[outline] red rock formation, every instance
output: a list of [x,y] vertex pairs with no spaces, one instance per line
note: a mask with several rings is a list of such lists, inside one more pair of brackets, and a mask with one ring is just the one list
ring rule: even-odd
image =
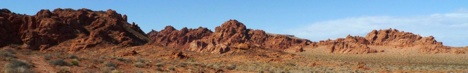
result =
[[168,26],[163,30],[159,31],[161,32],[153,31],[147,35],[152,39],[151,43],[156,45],[167,46],[173,48],[180,48],[199,52],[222,53],[230,51],[232,49],[248,49],[254,47],[283,50],[290,48],[293,46],[305,46],[311,42],[309,40],[296,38],[292,36],[272,34],[268,34],[261,30],[257,30],[247,29],[244,24],[235,20],[230,20],[217,27],[216,27],[214,33],[209,30],[205,28],[191,29],[184,28],[180,30],[177,30],[170,26]]
[[421,52],[428,53],[434,53],[449,52],[449,47],[443,45],[442,42],[437,42],[434,38],[433,36],[425,37],[421,37],[420,35],[416,35],[412,33],[408,32],[401,31],[394,29],[387,29],[385,30],[374,30],[366,36],[366,39],[370,41],[371,42],[370,45],[385,46],[390,46],[403,48],[405,47],[422,46],[420,49]]
[[6,9],[2,9],[0,13],[0,33],[2,35],[0,38],[0,46],[4,46],[8,44],[24,44],[25,48],[37,50],[44,50],[50,47],[55,46],[59,46],[58,44],[66,41],[70,41],[71,45],[68,46],[72,52],[80,49],[92,47],[101,44],[108,44],[113,45],[128,46],[145,44],[147,40],[146,35],[144,35],[142,30],[135,24],[131,24],[127,23],[126,19],[116,12],[112,10],[102,11],[92,11],[88,9],[80,9],[76,10],[70,9],[55,9],[54,11],[44,10],[39,11],[36,15],[32,16],[18,14],[12,13]]
[[351,36],[349,35],[345,38],[339,38],[335,40],[332,40],[322,41],[318,43],[320,47],[321,46],[329,46],[328,49],[330,53],[335,53],[352,54],[360,54],[375,53],[378,51],[374,49],[371,49],[366,45],[370,43],[364,38],[359,36]]
[[418,40],[422,39],[423,38],[419,35],[416,35],[412,33],[408,32],[401,32],[395,29],[389,29],[385,30],[378,30],[380,31],[374,30],[367,35],[366,38],[368,40],[374,45],[386,45],[391,46],[406,47],[410,47],[415,45]]
[[176,30],[174,27],[170,26],[166,26],[165,29],[164,29],[159,32],[153,30],[147,34],[148,36],[152,41],[150,44],[164,46],[172,48],[188,48],[190,42],[201,39],[212,34],[212,31],[208,30],[210,29],[200,27],[197,29],[188,29],[185,27],[180,30]]
[[331,40],[321,41],[316,44],[318,46],[330,46],[328,47],[331,53],[352,53],[356,54],[373,53],[377,52],[376,50],[372,49],[369,48],[368,45],[377,46],[386,46],[400,48],[404,48],[415,47],[419,48],[420,52],[425,53],[445,53],[450,52],[450,48],[435,40],[433,36],[426,37],[422,37],[409,32],[405,32],[394,29],[388,29],[384,30],[374,30],[368,34],[364,39],[364,37],[354,36],[349,36],[349,35],[345,38],[339,38],[335,40]]
[[[23,24],[23,18],[27,18],[23,15],[21,15],[13,13],[7,9],[0,9],[0,35],[1,33],[0,40],[0,47],[5,46],[9,44],[18,44],[22,43],[21,38],[19,38],[19,36],[17,32],[20,32],[16,29],[20,27],[20,24]],[[13,25],[14,24],[16,25]]]
[[236,20],[230,20],[215,28],[215,32],[208,38],[200,39],[202,40],[192,42],[189,50],[201,52],[222,53],[229,51],[232,49],[239,48],[239,45],[248,45],[248,47],[255,47],[271,49],[282,50],[291,48],[294,46],[305,46],[309,44],[310,42],[309,40],[296,38],[292,36],[273,34],[268,34],[261,30],[257,30],[247,29],[245,25],[243,23],[239,22]]

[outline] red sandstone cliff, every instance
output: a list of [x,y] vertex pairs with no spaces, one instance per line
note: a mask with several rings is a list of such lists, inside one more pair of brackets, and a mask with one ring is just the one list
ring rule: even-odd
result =
[[441,42],[437,42],[432,36],[427,37],[423,37],[409,32],[405,32],[394,29],[388,29],[384,30],[374,30],[367,35],[366,37],[354,36],[349,36],[349,35],[345,38],[339,38],[335,40],[327,40],[318,42],[315,46],[328,46],[328,49],[333,53],[350,53],[357,54],[374,53],[379,52],[376,50],[368,47],[371,46],[386,46],[398,48],[404,48],[415,47],[419,48],[420,52],[425,53],[445,53],[450,52],[450,48],[446,46],[444,46]]
[[12,13],[7,9],[0,9],[0,34],[3,34],[0,37],[0,46],[5,46],[9,44],[23,44],[23,48],[38,50],[44,50],[50,47],[54,46],[58,46],[63,42],[69,41],[72,45],[67,45],[70,51],[74,51],[85,48],[93,47],[97,45],[103,44],[125,46],[131,46],[145,44],[147,41],[146,35],[143,32],[135,23],[131,24],[127,23],[127,19],[126,15],[119,14],[113,10],[101,11],[92,11],[88,9],[80,9],[76,10],[70,9],[56,9],[52,11],[46,10],[40,10],[37,14],[32,16],[21,14]]
[[231,50],[232,49],[248,49],[254,47],[272,49],[282,50],[290,48],[293,46],[307,46],[310,42],[309,40],[296,38],[291,36],[274,34],[266,34],[263,30],[259,30],[247,29],[244,24],[235,20],[230,20],[215,28],[215,33],[205,28],[191,29],[184,28],[180,30],[177,30],[170,26],[168,26],[164,29],[159,32],[153,31],[148,34],[152,41],[151,43],[157,45],[168,46],[172,48],[176,48],[183,49],[200,52],[223,53]]

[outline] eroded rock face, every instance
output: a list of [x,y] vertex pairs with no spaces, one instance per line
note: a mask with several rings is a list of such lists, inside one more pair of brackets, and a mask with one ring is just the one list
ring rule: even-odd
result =
[[[154,41],[151,43],[164,46],[170,46],[173,48],[180,48],[199,52],[222,53],[228,52],[233,49],[247,49],[257,47],[255,48],[260,48],[275,49],[282,50],[290,48],[293,46],[307,46],[310,42],[309,40],[296,38],[291,36],[274,34],[266,34],[263,30],[259,30],[247,29],[244,24],[235,20],[230,20],[215,28],[215,32],[211,32],[211,31],[205,28],[199,28],[195,30],[191,29],[184,28],[180,30],[175,30],[173,27],[169,26],[159,32],[155,31],[147,35]],[[186,33],[188,34],[181,34]]]
[[349,35],[345,38],[339,38],[335,40],[326,40],[315,43],[318,46],[327,46],[331,53],[348,53],[357,54],[374,53],[378,52],[377,50],[369,48],[368,46],[387,46],[397,48],[404,48],[415,47],[419,48],[420,52],[425,53],[445,53],[450,52],[450,48],[435,40],[433,36],[425,37],[408,32],[405,32],[394,29],[386,29],[384,30],[374,30],[368,34],[364,39],[364,37],[356,36],[351,36]]
[[[70,9],[56,9],[52,11],[47,10],[43,10],[39,11],[36,15],[32,16],[12,13],[6,9],[2,9],[0,13],[0,34],[2,34],[0,38],[0,46],[4,46],[8,44],[24,44],[24,48],[32,49],[37,50],[44,50],[50,47],[55,46],[61,46],[60,43],[67,41],[71,41],[69,45],[62,45],[64,46],[68,46],[70,51],[75,51],[80,49],[92,47],[100,44],[104,44],[126,46],[138,45],[145,44],[148,40],[142,30],[135,24],[129,24],[124,17],[113,10],[101,11],[92,11],[88,9],[80,9],[76,10]],[[7,36],[3,35],[4,34],[9,35]]]
[[421,46],[420,51],[426,53],[436,53],[449,52],[449,47],[443,45],[442,42],[437,42],[434,38],[433,36],[425,37],[421,37],[423,36],[413,34],[413,33],[401,31],[394,29],[387,29],[385,30],[374,30],[367,35],[366,38],[370,43],[371,41],[370,45],[385,46],[391,46],[400,48],[417,46]]
[[[200,41],[192,42],[194,45],[197,44],[201,44],[202,47],[197,46],[191,47],[190,46],[190,50],[202,52],[221,53],[227,52],[231,49],[242,49],[247,47],[248,48],[254,47],[271,49],[282,50],[291,48],[294,46],[305,46],[309,44],[310,42],[309,40],[296,38],[291,36],[274,34],[268,34],[264,32],[266,31],[260,30],[247,29],[245,25],[242,23],[236,20],[230,20],[215,28],[215,32],[208,38],[202,39]],[[202,46],[206,44],[206,48]]]
[[154,30],[147,34],[148,36],[152,41],[150,44],[164,46],[172,48],[189,48],[189,43],[190,43],[195,40],[198,40],[208,36],[212,34],[213,32],[206,28],[198,27],[200,28],[194,29],[183,28],[180,30],[176,30],[174,27],[170,26],[166,26],[165,29],[161,30],[160,32],[154,31]]
[[391,46],[406,47],[410,47],[415,45],[418,40],[422,39],[422,37],[409,32],[404,32],[394,29],[389,29],[385,30],[374,30],[367,35],[366,38],[368,40],[373,44],[371,45],[386,45]]
[[332,40],[322,41],[318,43],[321,46],[326,45],[324,46],[329,46],[328,49],[330,53],[335,53],[352,54],[360,54],[375,53],[378,51],[374,49],[370,49],[367,44],[369,44],[369,43],[365,38],[358,36],[351,36],[349,35],[345,38],[339,38],[335,40]]

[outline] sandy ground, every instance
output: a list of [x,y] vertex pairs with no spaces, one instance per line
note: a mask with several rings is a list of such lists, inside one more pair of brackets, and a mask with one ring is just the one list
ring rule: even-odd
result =
[[[364,72],[468,72],[468,54],[449,54],[445,53],[437,54],[422,54],[418,52],[418,49],[412,48],[399,48],[379,47],[371,46],[371,47],[379,50],[383,50],[385,51],[380,53],[362,54],[330,54],[324,47],[314,48],[305,48],[306,51],[298,54],[300,54],[308,59],[305,60],[322,61],[328,62],[328,64],[333,64],[333,62],[340,63],[342,62],[347,63],[351,63],[355,62],[365,64],[365,68]],[[335,68],[348,68],[345,66],[339,66]]]
[[[328,72],[351,73],[394,73],[417,72],[421,73],[444,72],[468,72],[468,54],[419,54],[417,49],[411,48],[396,48],[378,47],[370,46],[375,49],[382,50],[385,52],[368,54],[331,54],[325,47],[311,48],[305,48],[305,52],[295,53],[291,53],[265,49],[253,48],[246,50],[234,49],[227,53],[221,54],[216,54],[202,53],[152,46],[137,46],[135,47],[119,47],[99,48],[83,50],[79,52],[63,52],[57,51],[47,52],[43,52],[27,50],[20,50],[8,51],[12,47],[5,47],[0,50],[1,57],[0,64],[1,72],[8,70],[10,66],[5,65],[12,63],[12,60],[21,60],[32,66],[31,70],[41,73],[48,72],[61,72],[84,73],[106,72],[119,73],[169,73],[180,72],[184,73],[191,72],[205,72],[212,73],[216,72],[233,73],[257,73],[261,72],[266,73],[280,73],[284,72],[299,73],[321,73]],[[58,59],[67,62],[63,65],[51,64]],[[173,54],[182,52],[185,57],[178,57]],[[15,52],[13,54],[6,52]],[[73,62],[78,63],[73,65]]]

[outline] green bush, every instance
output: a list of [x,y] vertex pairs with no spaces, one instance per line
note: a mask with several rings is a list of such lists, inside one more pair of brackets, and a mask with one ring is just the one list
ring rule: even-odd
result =
[[72,59],[71,63],[73,64],[71,65],[78,66],[79,66],[79,60],[77,59]]
[[115,67],[113,68],[117,67],[117,65],[111,62],[106,62],[103,64],[107,67]]
[[33,66],[25,62],[17,60],[13,60],[9,62],[10,63],[5,64],[4,69],[3,68],[4,73],[33,73],[35,72],[31,69],[32,67]]
[[164,65],[164,63],[158,63],[157,62],[156,67],[163,67]]
[[175,71],[175,67],[174,66],[167,69],[170,69],[168,70]]
[[117,57],[116,60],[124,62],[122,61],[126,61],[127,60],[121,57]]
[[116,59],[116,60],[127,63],[131,62],[131,60],[120,57],[118,57],[114,59]]
[[42,57],[46,60],[48,60],[52,59],[52,55],[51,54],[47,54]]
[[5,50],[0,50],[0,55],[3,61],[4,60],[10,60],[16,58],[15,54],[17,54],[13,51]]
[[235,65],[230,65],[226,67],[228,70],[232,70],[236,69],[237,66]]
[[146,65],[145,64],[141,62],[135,62],[134,65],[135,67],[142,68]]
[[69,55],[68,58],[73,59],[78,59],[78,56],[71,54],[73,55]]
[[53,65],[64,66],[69,66],[70,64],[64,60],[62,59],[57,59],[59,60],[55,60],[49,61],[49,64]]
[[70,68],[68,67],[60,67],[58,72],[56,73],[71,73]]

